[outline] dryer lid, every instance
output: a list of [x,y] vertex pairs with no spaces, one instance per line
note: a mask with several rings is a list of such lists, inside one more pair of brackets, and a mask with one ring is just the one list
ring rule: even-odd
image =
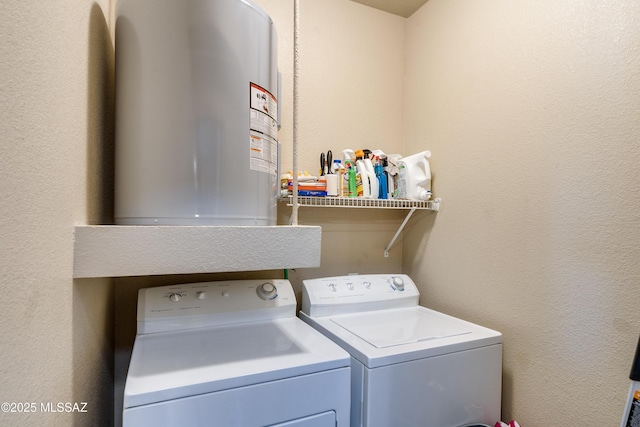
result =
[[136,337],[124,390],[124,407],[127,408],[258,384],[348,367],[350,360],[348,353],[298,318],[294,317],[257,322],[142,335]]
[[422,310],[382,310],[371,312],[361,313],[333,318],[333,322],[377,348],[385,348],[464,335],[472,333],[472,329],[463,324],[454,322],[430,312]]

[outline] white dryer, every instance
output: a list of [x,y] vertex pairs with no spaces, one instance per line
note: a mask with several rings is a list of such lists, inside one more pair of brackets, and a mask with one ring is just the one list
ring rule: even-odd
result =
[[138,329],[125,386],[123,418],[123,427],[142,426],[261,426],[332,427],[349,425],[350,360],[348,353],[295,316],[296,300],[291,284],[286,280],[248,280],[197,283],[141,289],[138,298]]
[[500,333],[426,308],[418,305],[419,293],[413,281],[406,275],[365,275],[322,278],[304,281],[301,318],[348,351],[352,356],[351,427],[455,427],[471,425],[493,425],[501,416],[502,338]]

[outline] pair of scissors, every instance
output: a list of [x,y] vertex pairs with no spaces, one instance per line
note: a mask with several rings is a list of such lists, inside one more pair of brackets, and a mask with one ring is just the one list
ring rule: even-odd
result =
[[325,158],[325,153],[321,151],[320,158],[320,165],[321,175],[332,174],[331,168],[333,163],[332,151],[328,149],[328,151]]

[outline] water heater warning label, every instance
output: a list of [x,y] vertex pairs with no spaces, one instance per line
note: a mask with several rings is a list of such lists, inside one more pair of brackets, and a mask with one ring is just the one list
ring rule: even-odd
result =
[[256,84],[250,82],[250,169],[275,175],[277,172],[277,135],[278,129],[277,120],[278,114],[277,109],[278,107],[276,98],[270,92]]
[[272,140],[261,135],[255,135],[252,130],[250,137],[251,142],[250,149],[250,169],[257,171],[273,174],[277,174],[277,144]]

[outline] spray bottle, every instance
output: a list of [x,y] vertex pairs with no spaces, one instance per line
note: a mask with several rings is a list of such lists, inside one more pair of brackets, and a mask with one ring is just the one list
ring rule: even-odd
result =
[[343,178],[342,183],[342,195],[346,197],[357,197],[356,186],[356,177],[354,160],[355,158],[355,154],[353,150],[349,149],[345,149],[343,152],[342,164],[344,168]]
[[387,156],[381,149],[377,149],[372,151],[372,155],[374,160],[374,173],[377,178],[378,182],[378,198],[383,199],[387,199],[392,197],[393,187],[389,188],[389,185],[393,186],[393,183],[388,181],[390,177],[389,175],[387,165]]
[[389,169],[388,159],[386,157],[382,159],[383,172],[386,178],[387,186],[386,193],[387,191],[387,197],[390,199],[394,197],[394,192],[395,188],[394,179],[392,175],[390,174]]
[[359,150],[355,153],[356,157],[356,169],[357,193],[358,197],[371,198],[371,194],[370,181],[369,181],[367,169],[363,160],[364,156],[364,152],[362,150]]
[[345,163],[346,174],[345,172],[347,186],[346,189],[346,196],[355,198],[357,195],[356,173],[355,166],[352,160],[347,160]]
[[378,199],[388,199],[388,191],[387,176],[383,169],[383,165],[380,157],[376,156],[375,161],[374,170],[375,168],[375,173],[378,183]]
[[635,355],[630,374],[630,379],[632,380],[628,398],[625,408],[623,417],[620,427],[632,427],[640,425],[640,338],[637,345],[637,346]]

